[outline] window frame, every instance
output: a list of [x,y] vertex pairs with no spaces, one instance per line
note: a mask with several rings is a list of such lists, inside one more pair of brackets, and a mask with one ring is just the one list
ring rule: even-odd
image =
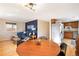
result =
[[[16,31],[17,29],[17,27],[16,23],[10,22],[6,22],[6,27],[8,31]],[[8,28],[7,24],[11,25],[11,28]],[[14,27],[15,25],[16,27],[16,28]]]

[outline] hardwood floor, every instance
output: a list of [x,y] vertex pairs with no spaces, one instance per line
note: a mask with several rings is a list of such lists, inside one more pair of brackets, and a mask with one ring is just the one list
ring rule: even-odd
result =
[[76,52],[75,54],[76,49],[68,45],[67,49],[66,56],[76,56]]
[[0,56],[18,56],[17,52],[16,54],[16,49],[17,45],[15,44],[12,43],[14,42],[7,40],[5,41],[0,41]]
[[67,56],[76,56],[76,52],[75,54],[76,51],[76,48],[71,44],[71,40],[69,39],[64,39],[64,41],[67,45],[66,57]]

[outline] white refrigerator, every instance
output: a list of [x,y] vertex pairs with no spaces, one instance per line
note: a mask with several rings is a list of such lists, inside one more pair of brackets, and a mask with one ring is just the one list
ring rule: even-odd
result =
[[61,23],[54,23],[56,24],[52,24],[52,40],[59,45],[62,43],[64,35],[64,25]]

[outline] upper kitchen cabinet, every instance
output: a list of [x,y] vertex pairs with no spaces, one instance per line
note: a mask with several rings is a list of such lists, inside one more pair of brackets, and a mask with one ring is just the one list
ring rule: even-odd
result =
[[71,26],[73,28],[78,28],[78,21],[74,21],[72,22],[65,22],[64,24],[65,28],[67,26]]

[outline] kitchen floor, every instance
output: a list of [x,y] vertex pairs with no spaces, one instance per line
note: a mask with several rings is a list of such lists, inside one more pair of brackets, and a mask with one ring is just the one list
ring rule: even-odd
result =
[[64,39],[64,41],[67,45],[66,54],[66,56],[76,56],[75,50],[76,52],[76,47],[75,46],[71,44],[71,39]]
[[0,41],[0,56],[18,56],[18,54],[16,52],[17,45],[12,42],[14,41],[6,40],[4,41]]

